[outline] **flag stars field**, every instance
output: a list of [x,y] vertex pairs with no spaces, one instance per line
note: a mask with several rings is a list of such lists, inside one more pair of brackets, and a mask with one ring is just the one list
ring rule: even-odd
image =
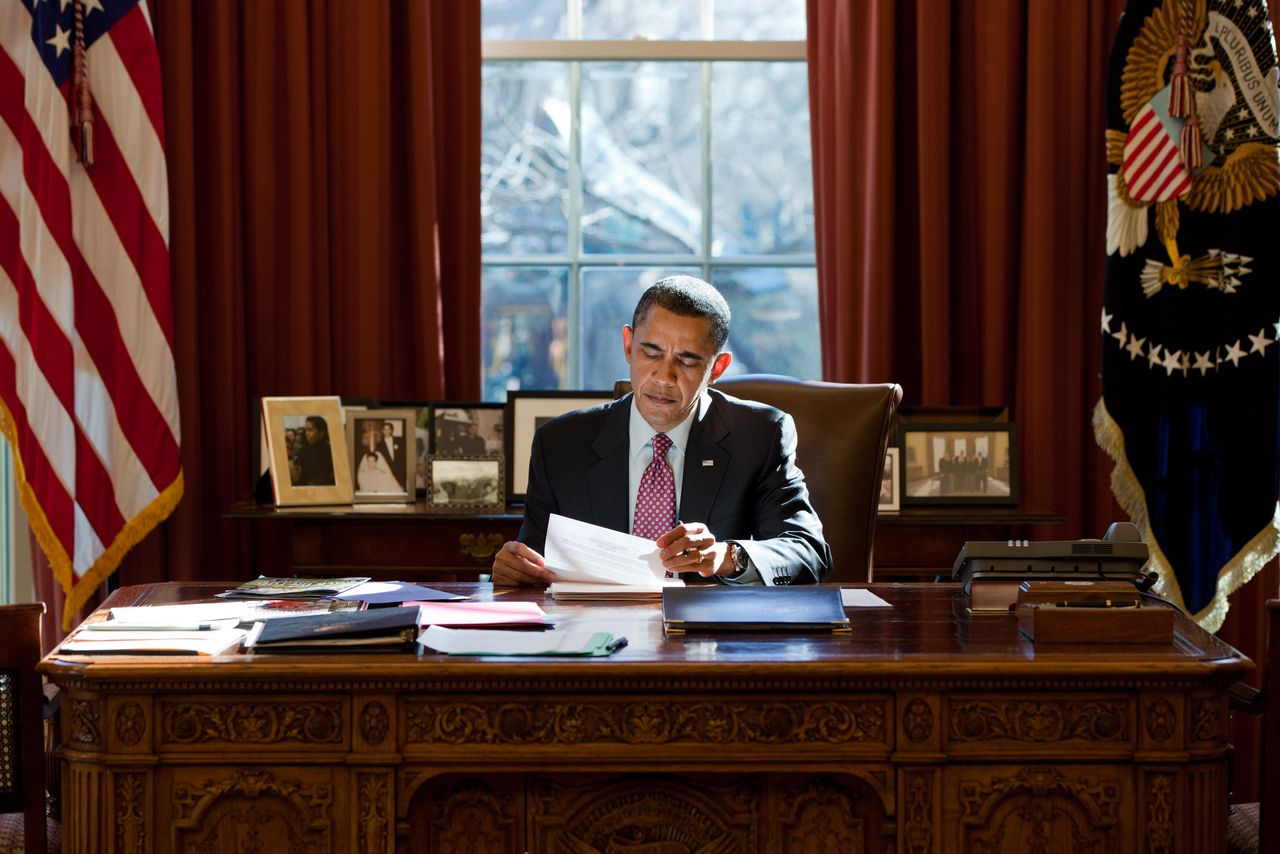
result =
[[1201,378],[1207,376],[1210,370],[1216,370],[1224,364],[1239,368],[1241,360],[1255,353],[1265,358],[1269,347],[1280,342],[1280,321],[1270,324],[1274,330],[1274,335],[1268,337],[1265,324],[1257,334],[1247,334],[1251,346],[1246,352],[1239,339],[1224,347],[1202,352],[1191,350],[1174,350],[1129,331],[1124,320],[1114,332],[1111,327],[1115,316],[1103,310],[1101,318],[1102,332],[1116,341],[1119,349],[1128,353],[1131,362],[1141,357],[1145,358],[1150,369],[1164,368],[1167,376],[1172,376],[1176,370],[1185,378],[1190,376],[1192,371],[1198,371]]

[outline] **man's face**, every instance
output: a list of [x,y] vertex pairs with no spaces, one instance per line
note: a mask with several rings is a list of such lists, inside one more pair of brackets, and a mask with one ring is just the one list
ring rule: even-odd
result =
[[641,415],[655,431],[665,432],[675,427],[692,411],[704,389],[726,370],[733,358],[727,351],[716,355],[710,336],[710,320],[679,315],[655,306],[634,330],[629,326],[623,328],[624,351],[628,362],[635,403]]
[[391,439],[393,434],[393,426],[389,424],[382,424],[382,433],[387,439]]

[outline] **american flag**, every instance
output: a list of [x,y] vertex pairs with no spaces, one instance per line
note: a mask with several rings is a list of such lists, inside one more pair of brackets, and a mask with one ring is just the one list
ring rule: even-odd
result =
[[65,614],[69,620],[130,549],[172,511],[183,490],[168,253],[169,213],[159,61],[148,11],[140,0],[0,0],[0,426],[12,449],[21,502],[67,599]]

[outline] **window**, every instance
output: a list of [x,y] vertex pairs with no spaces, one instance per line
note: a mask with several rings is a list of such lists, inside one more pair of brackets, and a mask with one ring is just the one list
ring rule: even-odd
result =
[[799,0],[483,0],[484,55],[482,108],[483,382],[485,400],[503,400],[510,389],[606,389],[628,373],[619,335],[644,287],[667,274],[686,273],[710,280],[725,294],[735,316],[729,346],[736,357],[731,372],[772,372],[817,379],[820,375],[804,5]]

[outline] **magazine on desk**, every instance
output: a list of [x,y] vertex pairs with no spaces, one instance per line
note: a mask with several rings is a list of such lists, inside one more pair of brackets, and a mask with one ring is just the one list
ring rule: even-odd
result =
[[272,578],[261,576],[234,588],[215,595],[220,598],[271,599],[297,599],[304,600],[334,597],[370,581],[371,577],[314,578]]
[[417,607],[399,607],[347,613],[337,613],[278,619],[267,623],[250,647],[255,653],[297,653],[411,651],[416,648],[420,615]]

